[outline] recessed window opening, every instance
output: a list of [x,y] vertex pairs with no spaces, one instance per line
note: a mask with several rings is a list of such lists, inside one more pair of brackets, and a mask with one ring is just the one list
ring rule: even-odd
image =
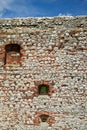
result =
[[39,91],[40,96],[41,95],[45,95],[48,94],[49,90],[49,85],[41,84],[43,85],[39,85],[38,89]]
[[19,64],[20,58],[20,45],[16,44],[8,44],[7,46],[6,44],[5,51],[5,64]]
[[44,114],[40,116],[41,121],[43,122],[47,122],[49,116]]
[[20,52],[20,45],[16,44],[8,44],[8,46],[7,44],[5,48],[6,52],[7,53],[12,51],[19,52]]

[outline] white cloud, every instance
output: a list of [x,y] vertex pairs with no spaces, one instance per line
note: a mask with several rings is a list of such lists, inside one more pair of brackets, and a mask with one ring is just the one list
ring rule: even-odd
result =
[[4,16],[3,15],[4,8],[5,9],[9,9],[10,8],[10,4],[15,0],[0,0],[0,17]]
[[26,16],[31,16],[36,14],[39,13],[37,9],[31,5],[28,6],[28,7],[24,5],[15,5],[11,6],[14,7],[9,9],[14,12],[16,15],[17,16],[21,16],[19,17]]
[[73,15],[69,13],[63,14],[64,13],[59,13],[58,17],[59,16],[62,16],[60,17],[65,16],[71,16]]
[[[44,10],[38,7],[33,3],[36,1],[37,3],[37,0],[33,1],[31,0],[0,0],[0,18],[3,17],[25,17],[40,16],[46,16],[47,15],[47,11]],[[48,3],[54,2],[58,0],[52,0],[46,1],[48,0],[42,0],[43,2]],[[59,14],[59,16],[66,15],[64,14]],[[67,16],[72,14],[66,14]]]
[[[43,12],[44,11],[42,11],[34,5],[33,6],[33,1],[31,0],[0,0],[1,1],[0,4],[0,17],[4,17],[2,16],[7,17],[27,17],[25,16],[29,17],[41,15],[41,14],[44,15]],[[4,11],[7,9],[8,13],[9,12],[11,13],[7,14],[4,16]]]

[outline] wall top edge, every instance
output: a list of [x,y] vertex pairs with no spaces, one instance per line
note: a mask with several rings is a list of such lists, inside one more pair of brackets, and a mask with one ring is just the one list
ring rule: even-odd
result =
[[42,25],[47,28],[52,27],[54,28],[56,26],[60,26],[64,25],[66,27],[70,27],[68,28],[73,27],[80,27],[81,24],[81,27],[87,27],[87,16],[74,16],[76,17],[72,16],[56,16],[54,17],[34,17],[18,18],[1,18],[0,21],[0,28],[7,27],[5,26],[10,27],[19,27],[21,26],[37,28],[41,27],[42,29]]
[[9,18],[10,17],[6,18],[0,18],[0,20],[9,20],[22,19],[20,20],[25,19],[52,19],[56,18],[59,19],[57,18],[68,19],[66,18],[71,19],[83,18],[87,18],[87,16],[86,15],[76,16],[67,16],[61,15],[63,16],[59,16],[47,17],[49,16],[45,17],[21,17]]

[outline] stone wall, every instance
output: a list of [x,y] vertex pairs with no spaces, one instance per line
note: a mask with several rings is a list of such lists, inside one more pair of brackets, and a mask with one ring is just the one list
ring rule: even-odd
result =
[[[87,17],[55,17],[53,18],[29,18],[23,19],[17,18],[19,19],[0,19],[0,130],[87,130]],[[44,94],[39,94],[39,85],[48,85],[49,89],[48,93]],[[11,47],[16,45],[20,46],[20,49],[15,49]],[[47,118],[47,120],[41,118],[44,114]],[[12,45],[8,49],[8,45]]]

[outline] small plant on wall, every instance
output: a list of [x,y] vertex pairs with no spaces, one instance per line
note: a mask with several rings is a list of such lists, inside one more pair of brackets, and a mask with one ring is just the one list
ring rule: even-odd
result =
[[40,96],[41,95],[45,95],[48,94],[49,90],[49,85],[41,84],[43,85],[39,85],[38,89],[39,91]]

